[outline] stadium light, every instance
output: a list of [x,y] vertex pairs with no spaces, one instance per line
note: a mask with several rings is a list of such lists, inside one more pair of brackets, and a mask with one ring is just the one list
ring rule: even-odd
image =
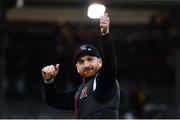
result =
[[88,7],[88,9],[87,16],[92,19],[96,19],[100,18],[100,16],[104,15],[106,8],[103,4],[99,4],[96,3],[92,4]]
[[16,0],[16,7],[18,8],[22,8],[24,5],[24,0]]

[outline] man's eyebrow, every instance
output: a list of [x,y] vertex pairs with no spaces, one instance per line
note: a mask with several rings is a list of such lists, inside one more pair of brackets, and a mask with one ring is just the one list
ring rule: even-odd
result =
[[83,59],[79,59],[78,62],[83,61]]

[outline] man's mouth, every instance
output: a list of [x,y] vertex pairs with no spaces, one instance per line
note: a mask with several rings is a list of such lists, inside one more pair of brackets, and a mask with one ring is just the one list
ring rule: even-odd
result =
[[88,72],[92,71],[92,69],[86,69],[82,72]]

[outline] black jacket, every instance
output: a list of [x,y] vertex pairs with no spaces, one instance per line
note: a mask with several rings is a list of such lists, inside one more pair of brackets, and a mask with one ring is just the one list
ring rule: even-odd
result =
[[75,89],[71,92],[66,93],[64,92],[58,91],[55,87],[54,83],[49,84],[45,84],[45,97],[48,105],[58,108],[66,109],[75,109],[77,119],[78,118],[94,118],[98,119],[102,118],[106,119],[108,118],[112,119],[115,118],[119,118],[119,114],[120,94],[119,85],[116,79],[116,78],[115,56],[113,42],[109,34],[106,35],[101,37],[102,41],[102,48],[103,58],[102,56],[103,65],[100,71],[93,77],[86,79],[84,83],[77,89]]

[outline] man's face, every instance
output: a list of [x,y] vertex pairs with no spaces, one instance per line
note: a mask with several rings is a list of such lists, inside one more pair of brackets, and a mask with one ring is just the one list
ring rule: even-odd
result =
[[79,59],[76,64],[76,67],[79,74],[84,78],[92,77],[93,76],[98,72],[102,65],[102,61],[101,58],[98,58],[94,56],[85,55],[87,56],[84,56],[80,58]]

